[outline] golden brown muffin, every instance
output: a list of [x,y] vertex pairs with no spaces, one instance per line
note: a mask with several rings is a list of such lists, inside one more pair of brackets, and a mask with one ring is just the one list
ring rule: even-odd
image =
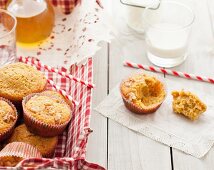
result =
[[49,95],[38,93],[36,94],[32,94],[25,97],[22,102],[23,110],[24,121],[29,131],[35,134],[46,137],[52,137],[61,134],[65,129],[71,118],[71,108],[66,102],[56,99]]
[[1,68],[0,69],[0,96],[1,96],[14,102],[20,102],[23,98],[24,97],[32,93],[40,92],[44,90],[46,86],[47,81],[43,74],[31,66],[28,65],[23,63],[18,62],[16,63],[7,65]]
[[6,145],[0,152],[0,166],[4,166],[13,167],[17,165],[18,163],[24,159],[33,158],[41,158],[41,155],[38,150],[34,147],[28,144],[21,142],[14,142]]
[[160,106],[165,98],[166,95],[166,91],[163,83],[159,80],[156,77],[141,73],[139,73],[132,76],[125,80],[121,83],[120,88],[121,94],[125,105],[130,111],[141,114],[155,112]]
[[0,142],[8,137],[12,132],[16,123],[18,115],[17,116],[17,112],[14,106],[8,101],[6,99],[0,98]]
[[48,96],[49,96],[53,99],[57,101],[58,102],[65,102],[71,106],[72,108],[72,103],[58,92],[51,90],[47,90],[40,93]]
[[207,107],[196,95],[190,92],[181,90],[183,91],[174,91],[172,92],[173,100],[172,104],[173,110],[176,113],[181,114],[187,117],[192,120],[194,120],[198,119],[201,114],[206,111]]
[[5,156],[1,158],[0,156],[0,166],[7,167],[14,167],[20,162],[24,159],[23,158],[14,156]]
[[47,124],[55,125],[62,124],[69,120],[71,115],[71,113],[70,109],[66,103],[64,102],[59,102],[52,98],[48,96],[34,96],[27,102],[25,106],[27,113],[31,115],[35,119]]
[[16,127],[12,135],[8,140],[7,143],[16,142],[22,142],[27,143],[33,146],[38,149],[43,157],[49,157],[53,156],[54,152],[55,149],[58,141],[58,137],[57,136],[48,138],[41,137],[37,135],[30,132],[29,131],[26,126],[27,125],[23,124],[17,127]]

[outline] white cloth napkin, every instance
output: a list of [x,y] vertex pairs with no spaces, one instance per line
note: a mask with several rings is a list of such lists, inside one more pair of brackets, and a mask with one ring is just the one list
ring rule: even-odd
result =
[[[174,148],[178,149],[195,157],[200,158],[204,156],[211,148],[214,142],[214,103],[213,98],[211,95],[204,92],[205,86],[209,83],[204,83],[193,81],[187,80],[180,78],[169,77],[164,79],[166,83],[168,90],[168,94],[166,99],[162,105],[155,113],[146,115],[137,115],[127,110],[122,101],[119,90],[119,85],[114,88],[108,96],[94,109],[102,114],[107,117],[134,131],[138,132],[154,140],[162,143]],[[181,115],[175,114],[172,110],[172,100],[171,91],[174,90],[182,90],[180,89],[188,90],[198,95],[201,100],[205,102],[208,108],[206,112],[200,116],[198,120],[192,121],[188,119]]]

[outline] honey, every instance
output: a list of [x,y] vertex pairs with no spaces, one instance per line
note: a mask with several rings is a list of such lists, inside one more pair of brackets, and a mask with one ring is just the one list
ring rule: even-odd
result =
[[53,8],[49,1],[43,0],[10,0],[7,6],[7,10],[13,14],[17,19],[17,28],[16,32],[17,42],[20,43],[34,44],[37,42],[39,42],[48,38],[52,31],[54,24],[55,17]]

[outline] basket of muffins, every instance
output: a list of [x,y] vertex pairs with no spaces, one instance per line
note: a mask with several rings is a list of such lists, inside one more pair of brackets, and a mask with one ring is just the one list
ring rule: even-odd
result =
[[71,103],[62,95],[55,91],[47,90],[47,81],[43,73],[37,70],[31,66],[26,64],[17,62],[17,63],[10,64],[0,68],[0,142],[1,146],[0,157],[0,166],[14,167],[24,159],[31,158],[51,158],[53,155],[58,142],[58,135],[63,133],[71,119],[73,107]]
[[[120,87],[120,91],[122,99],[126,108],[130,111],[137,114],[142,114],[140,115],[146,114],[155,113],[159,108],[164,101],[167,95],[167,90],[166,85],[163,80],[155,76],[147,74],[140,72],[142,73],[137,73],[130,76],[121,82]],[[172,108],[173,112],[179,115],[182,115],[191,120],[197,120],[201,114],[205,112],[207,108],[206,104],[201,101],[198,96],[189,91],[187,91],[181,90],[172,91],[171,94],[173,98],[172,103]]]

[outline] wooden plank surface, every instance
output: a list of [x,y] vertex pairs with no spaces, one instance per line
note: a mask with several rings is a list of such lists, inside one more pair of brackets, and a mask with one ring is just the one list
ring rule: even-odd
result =
[[[138,134],[118,124],[111,120],[109,120],[108,129],[108,166],[110,170],[139,170],[143,169],[148,170],[154,170],[158,169],[171,170],[171,165],[170,148],[166,146],[152,140],[140,134]],[[130,59],[131,61],[148,64],[149,62],[145,56],[145,51],[142,38],[142,35],[139,36],[127,27],[123,19],[118,19],[114,17],[115,21],[115,25],[119,31],[116,39],[110,44],[109,65],[109,89],[111,90],[118,83],[124,78],[131,73],[135,72],[135,70],[123,67],[122,62],[126,59]],[[112,8],[113,16],[119,15],[122,10],[120,4],[114,1]]]
[[[214,46],[213,36],[212,32],[210,19],[208,11],[208,5],[207,1],[213,1],[211,0],[204,1],[198,0],[194,0],[196,17],[195,22],[193,26],[189,50],[189,55],[186,61],[181,65],[175,68],[174,69],[190,73],[207,76],[214,77],[214,58],[213,54]],[[174,170],[192,170],[190,169],[199,170],[214,170],[214,149],[213,147],[209,153],[201,159],[198,159],[194,157],[181,152],[173,148],[173,158]],[[196,85],[197,86],[202,86],[201,88],[208,94],[214,96],[214,86],[211,84],[192,81],[192,86]],[[168,75],[167,78],[171,78]]]
[[[137,170],[144,169],[153,170],[160,169],[169,170],[171,169],[170,154],[170,148],[166,146],[152,140],[146,137],[136,133],[118,124],[111,120],[109,120],[108,139],[108,155],[109,153],[108,165],[109,169],[114,170]],[[138,40],[133,37],[133,41],[126,41],[121,39],[122,44],[118,44],[118,41],[111,43],[110,50],[110,59],[109,68],[110,72],[109,82],[110,90],[125,77],[132,72],[136,71],[135,70],[123,67],[122,63],[124,59],[130,59],[133,61],[147,64],[148,62],[146,58],[142,49],[142,42]]]
[[[141,170],[139,169],[152,170],[160,169],[167,170],[171,169],[180,170],[187,170],[191,169],[202,170],[212,170],[214,166],[214,148],[202,159],[198,159],[172,148],[172,156],[170,153],[170,147],[161,144],[134,132],[110,120],[93,111],[92,115],[91,126],[94,131],[92,135],[89,138],[87,150],[87,160],[98,163],[111,170]],[[108,56],[107,46],[105,44],[102,51],[100,51],[94,61],[94,79],[97,86],[94,92],[93,102],[93,106],[95,106],[106,96],[108,91],[110,90],[126,76],[135,70],[124,68],[122,65],[123,60],[128,59],[135,62],[146,64],[151,64],[145,56],[145,51],[143,37],[126,27],[125,18],[121,19],[120,13],[122,10],[119,4],[119,0],[115,1],[105,0],[104,2],[114,19],[114,23],[119,32],[115,40],[111,43]],[[214,77],[214,59],[213,54],[214,48],[213,37],[208,9],[207,1],[213,1],[211,0],[192,0],[191,3],[196,13],[196,17],[190,42],[189,56],[184,64],[173,69]],[[205,91],[211,95],[214,95],[213,85],[202,83]],[[171,164],[171,156],[173,160],[173,167]],[[120,18],[118,21],[116,17]]]
[[[103,167],[107,167],[107,118],[104,117],[98,113],[96,111],[92,110],[91,121],[91,128],[93,131],[93,133],[89,135],[89,138],[87,146],[86,158],[88,161],[96,163],[103,166]],[[108,58],[108,54],[107,43],[102,43],[101,45],[102,49],[96,55],[93,60],[93,70],[94,82],[96,86],[93,92],[92,108],[93,108],[99,104],[107,95],[107,89],[108,83],[107,76],[108,66],[107,62]]]

